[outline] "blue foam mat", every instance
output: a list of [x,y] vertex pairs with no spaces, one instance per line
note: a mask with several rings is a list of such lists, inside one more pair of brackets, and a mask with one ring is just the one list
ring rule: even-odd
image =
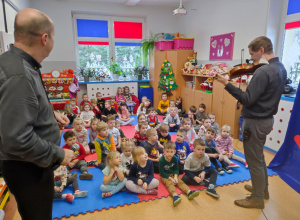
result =
[[[55,199],[53,203],[53,213],[52,211],[53,218],[57,218],[68,217],[74,215],[83,214],[89,212],[93,212],[96,210],[108,209],[112,207],[122,206],[126,204],[136,203],[141,200],[137,198],[137,194],[129,193],[125,191],[124,192],[120,192],[108,198],[102,199],[101,194],[100,187],[103,181],[103,175],[101,170],[97,168],[91,168],[87,170],[94,176],[92,180],[81,180],[77,178],[80,190],[87,190],[88,192],[87,197],[74,199],[73,203],[68,202],[64,199]],[[63,193],[74,193],[71,185],[64,189]],[[80,171],[76,170],[71,173],[77,172],[79,177]]]

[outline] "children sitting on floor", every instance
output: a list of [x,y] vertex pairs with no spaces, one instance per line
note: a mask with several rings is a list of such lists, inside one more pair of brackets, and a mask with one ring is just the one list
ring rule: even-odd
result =
[[130,118],[130,114],[128,110],[128,108],[126,102],[122,102],[119,104],[119,108],[117,113],[118,117],[118,119],[117,119],[120,123],[121,126],[126,125],[131,125],[131,124],[134,120],[134,118]]
[[175,152],[175,143],[171,141],[167,141],[164,145],[164,154],[159,160],[159,171],[161,180],[163,184],[165,184],[170,194],[173,198],[173,206],[174,206],[178,205],[181,201],[181,199],[178,195],[175,186],[176,186],[187,195],[189,200],[191,200],[195,198],[195,197],[199,195],[199,191],[191,191],[187,185],[183,182],[179,176],[178,161],[176,157],[174,156]]
[[106,101],[105,102],[105,107],[103,111],[102,112],[102,120],[105,121],[106,121],[106,119],[108,115],[112,115],[116,117],[117,115],[116,111],[111,107],[111,102],[112,101],[108,100]]
[[96,131],[97,123],[100,121],[96,118],[95,118],[91,120],[91,127],[89,133],[89,145],[88,143],[91,154],[92,153],[96,152],[95,151],[95,140],[97,136],[97,129]]
[[118,129],[120,133],[120,137],[122,138],[126,138],[126,137],[123,131],[120,127],[120,122],[116,120],[115,123],[115,128],[117,128]]
[[193,149],[193,143],[197,136],[197,135],[193,127],[192,127],[190,119],[186,118],[185,117],[182,121],[181,128],[182,128],[186,131],[186,135],[185,140],[188,144],[189,143],[191,150]]
[[80,109],[76,104],[76,98],[71,98],[70,101],[70,105],[71,103],[72,111],[77,115],[75,116],[79,116],[81,112]]
[[66,144],[61,148],[66,149],[70,149],[74,151],[74,154],[75,156],[68,165],[68,168],[71,169],[80,169],[81,173],[79,176],[80,179],[87,180],[91,180],[93,177],[93,175],[88,173],[87,168],[87,164],[85,160],[84,159],[86,155],[86,153],[83,147],[80,143],[76,141],[76,137],[74,132],[69,130],[68,132],[67,130],[63,136],[64,139]]
[[85,150],[86,154],[88,154],[90,153],[90,149],[88,143],[87,144],[88,139],[88,135],[87,131],[84,126],[84,123],[82,119],[82,118],[77,117],[79,118],[75,118],[73,124],[74,129],[72,130],[75,134],[78,142],[81,143]]
[[82,118],[84,122],[85,127],[88,128],[90,127],[91,119],[94,118],[95,115],[91,108],[91,105],[87,103],[86,102],[83,106],[83,110],[80,115],[80,118]]
[[128,191],[135,193],[142,194],[154,195],[158,194],[156,189],[159,185],[159,181],[158,180],[154,178],[154,168],[153,163],[152,161],[148,159],[148,156],[143,147],[136,147],[133,151],[132,153],[134,162],[130,169],[128,180],[126,183],[126,187]]
[[161,99],[158,105],[158,109],[156,110],[159,115],[165,115],[167,114],[167,110],[169,106],[169,100],[167,99],[167,95],[166,93],[162,93],[161,95]]
[[181,97],[177,97],[176,100],[175,106],[177,107],[178,111],[178,113],[179,117],[183,117],[186,111],[186,110],[182,108],[182,98]]
[[[184,166],[184,170],[185,174],[182,178],[182,181],[186,183],[188,185],[204,185],[208,187],[206,191],[206,193],[214,197],[219,198],[220,196],[216,193],[215,188],[217,177],[218,174],[216,170],[211,168],[211,163],[209,158],[205,152],[205,144],[204,140],[200,139],[196,139],[194,142],[194,152],[191,153],[187,158]],[[210,178],[209,180],[207,179]]]
[[143,121],[145,122],[140,122],[138,123],[139,131],[136,131],[134,136],[135,142],[137,146],[144,146],[146,142],[148,139],[146,135],[147,128],[148,126],[147,122]]
[[245,159],[234,154],[233,145],[233,139],[230,135],[231,128],[227,125],[224,125],[221,129],[221,133],[217,137],[215,140],[215,141],[223,156],[224,160],[228,165],[228,167],[232,168],[233,167],[238,167],[240,166],[230,160],[231,158],[233,159],[241,162],[244,163],[245,167],[248,168],[248,165]]
[[167,110],[167,115],[170,114],[170,109],[171,107],[175,107],[177,113],[178,115],[179,110],[178,112],[178,108],[177,108],[174,100],[170,100],[169,102],[169,106]]
[[[139,113],[137,117],[138,123],[142,122],[147,122],[147,121],[146,118],[145,114],[144,113],[140,113],[140,115]],[[135,132],[138,131],[139,131],[139,129],[138,124],[135,126]],[[147,129],[150,129],[150,125],[149,127],[148,122],[147,124]]]
[[208,114],[208,118],[210,118],[211,122],[211,127],[215,130],[216,134],[215,136],[219,135],[220,131],[220,129],[218,123],[214,120],[216,120],[215,115],[214,113],[210,113]]
[[138,114],[143,113],[146,115],[148,115],[149,109],[151,106],[151,100],[147,99],[143,102],[142,102],[140,106],[138,107],[136,115],[137,114],[138,116]]
[[76,117],[76,114],[72,111],[72,107],[71,104],[67,103],[66,105],[65,103],[64,112],[64,116],[65,114],[68,118],[70,122],[69,123],[66,127],[65,125],[65,128],[73,128],[73,122]]
[[[88,191],[83,191],[79,190],[78,183],[77,179],[73,177],[67,175],[67,167],[63,165],[61,165],[56,169],[54,171],[54,199],[67,199],[65,200],[72,203],[74,199],[75,198],[86,197],[88,193]],[[63,190],[71,184],[74,192],[74,195],[70,194],[72,193],[62,194]]]
[[133,114],[133,111],[134,107],[136,104],[132,99],[132,93],[131,95],[130,90],[128,86],[125,86],[124,88],[124,92],[123,94],[125,98],[127,106],[128,106],[129,113],[132,114]]
[[186,131],[182,128],[177,132],[175,146],[176,144],[176,151],[175,155],[178,159],[179,174],[183,174],[184,166],[186,158],[187,158],[191,151],[189,145],[189,143],[185,141],[184,140],[186,136]]
[[[205,142],[205,147],[206,145],[205,152],[209,157],[211,162],[212,162],[219,174],[224,174],[223,168],[227,173],[232,173],[232,171],[228,166],[223,159],[223,156],[221,152],[217,146],[215,141],[213,140],[215,136],[215,132],[212,128],[208,128],[205,133],[205,137],[203,139]],[[222,169],[218,163],[218,160],[222,165]]]
[[103,170],[103,184],[99,187],[102,192],[102,198],[106,198],[111,196],[117,193],[123,189],[125,185],[127,180],[124,176],[123,170],[122,170],[120,154],[118,151],[112,151],[108,153],[106,160],[107,165]]
[[132,151],[134,148],[134,143],[131,139],[123,138],[121,141],[121,146],[122,152],[121,154],[122,168],[126,178],[129,174],[129,171],[133,163],[132,155]]
[[115,146],[117,151],[121,152],[121,139],[119,130],[116,128],[115,127],[115,117],[112,115],[108,115],[107,120],[108,127],[110,135],[111,133],[112,135],[114,140]]
[[118,104],[116,100],[115,101],[115,96],[110,96],[111,106],[117,113],[118,109]]
[[82,100],[83,100],[80,104],[80,110],[83,111],[84,110],[84,106],[82,105],[86,104],[89,104],[91,107],[91,102],[87,100],[89,100],[87,93],[84,93],[82,96]]
[[204,116],[205,117],[207,116],[206,112],[206,108],[205,104],[201,103],[200,105],[199,103],[199,108],[196,112],[195,114],[196,118],[196,124],[199,124],[200,126],[203,125]]
[[147,121],[150,127],[157,129],[161,126],[159,125],[161,125],[159,120],[157,116],[156,117],[156,112],[154,107],[150,107],[149,109],[149,113],[147,117]]
[[181,123],[175,107],[170,107],[170,114],[167,115],[163,122],[164,124],[168,124],[171,132],[177,132],[179,128]]
[[143,147],[148,155],[150,160],[153,162],[154,167],[154,171],[155,173],[159,173],[159,160],[160,156],[158,144],[158,138],[157,131],[153,128],[149,128],[146,133],[148,140]]
[[198,138],[202,139],[205,135],[205,133],[207,130],[207,129],[211,127],[211,119],[206,116],[203,119],[203,125],[200,126],[202,127],[200,127],[198,132],[197,137]]
[[160,148],[163,149],[163,146],[166,141],[170,141],[171,140],[171,136],[169,134],[169,126],[166,124],[161,124],[160,128],[159,126],[158,139],[158,143]]
[[96,162],[93,164],[91,164],[91,166],[93,165],[102,169],[104,169],[106,165],[106,158],[110,151],[115,151],[116,149],[114,140],[113,135],[109,133],[108,125],[106,123],[102,122],[98,122],[97,125],[96,129],[98,134],[97,133],[97,137],[95,140],[95,149],[97,156],[97,162]]

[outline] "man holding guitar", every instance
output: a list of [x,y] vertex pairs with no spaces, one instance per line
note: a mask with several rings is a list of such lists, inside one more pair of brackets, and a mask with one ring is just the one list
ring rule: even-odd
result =
[[253,40],[248,46],[249,52],[253,61],[258,61],[264,56],[270,64],[262,66],[256,70],[245,92],[236,87],[228,81],[228,79],[220,75],[215,79],[224,85],[226,90],[243,105],[242,114],[244,118],[242,129],[243,133],[243,141],[245,157],[248,164],[251,177],[252,185],[245,185],[245,189],[251,192],[251,196],[246,197],[246,199],[236,200],[233,202],[238,206],[248,208],[253,208],[264,209],[264,199],[269,199],[267,169],[263,151],[266,137],[272,130],[274,120],[273,117],[277,112],[279,103],[287,77],[287,73],[283,65],[279,60],[279,58],[274,56],[272,43],[269,38],[262,36]]

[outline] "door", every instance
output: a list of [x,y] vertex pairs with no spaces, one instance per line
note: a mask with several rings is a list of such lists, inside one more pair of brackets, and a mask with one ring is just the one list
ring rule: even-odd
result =
[[215,113],[216,119],[216,121],[219,125],[221,128],[223,121],[222,123],[223,111],[223,102],[224,86],[220,83],[216,81],[214,81],[213,89],[212,106],[212,112]]

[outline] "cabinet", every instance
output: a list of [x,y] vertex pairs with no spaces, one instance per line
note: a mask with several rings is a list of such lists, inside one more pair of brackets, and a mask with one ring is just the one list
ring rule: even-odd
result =
[[[158,89],[158,83],[160,79],[161,67],[165,59],[169,61],[173,69],[174,76],[178,87],[177,89],[171,91],[173,95],[168,97],[169,100],[176,100],[176,97],[182,96],[181,92],[182,88],[185,88],[185,82],[189,79],[182,75],[181,70],[184,66],[185,62],[187,62],[187,57],[192,56],[194,50],[171,50],[167,51],[155,51],[151,53],[150,58],[150,64],[149,68],[150,72],[150,85],[153,89],[153,105],[156,109],[161,98],[161,94],[165,91]],[[183,102],[184,102],[186,98],[183,98]]]
[[[220,128],[224,125],[226,124],[230,126],[231,128],[231,136],[234,138],[238,138],[240,125],[239,124],[239,118],[241,115],[242,104],[237,109],[237,100],[224,89],[224,85],[216,81],[214,81],[213,90],[212,108],[212,112],[215,113],[216,117],[216,122],[219,124]],[[247,85],[246,83],[242,83],[240,87],[245,92]],[[239,87],[239,83],[234,83],[232,84],[238,87]]]

